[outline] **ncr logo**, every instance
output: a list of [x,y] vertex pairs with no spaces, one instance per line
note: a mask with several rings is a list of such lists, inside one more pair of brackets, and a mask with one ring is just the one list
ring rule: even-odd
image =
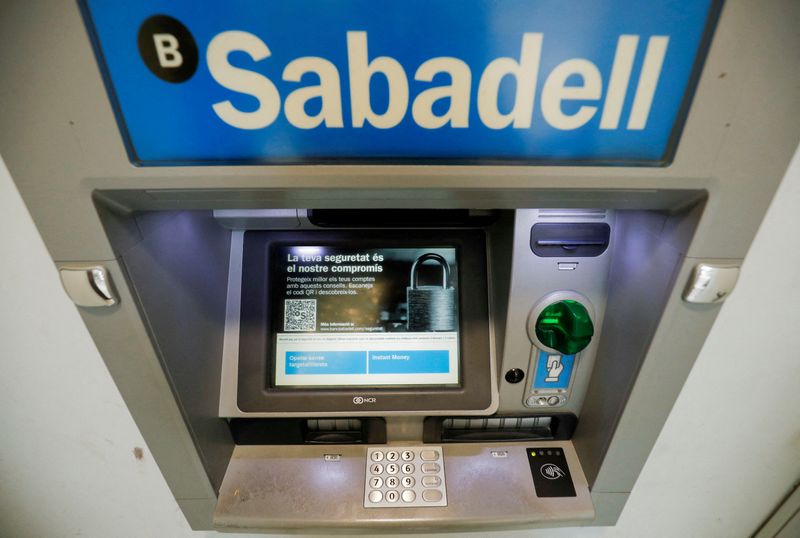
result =
[[198,64],[198,50],[195,40],[187,28],[177,19],[164,15],[155,15],[144,21],[139,30],[138,37],[138,50],[145,64],[152,73],[160,79],[172,83],[181,83],[191,78],[196,71]]

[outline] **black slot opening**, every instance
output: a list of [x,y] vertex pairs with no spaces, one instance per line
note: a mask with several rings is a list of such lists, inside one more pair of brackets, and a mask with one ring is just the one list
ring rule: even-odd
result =
[[308,218],[311,223],[320,227],[351,228],[374,228],[388,227],[395,228],[460,227],[484,227],[495,221],[497,217],[496,211],[486,210],[452,209],[357,209],[353,210],[327,209],[313,209],[308,211]]
[[289,445],[312,444],[386,444],[386,427],[384,418],[370,417],[357,419],[347,418],[267,418],[254,419],[240,418],[231,419],[229,424],[235,443],[239,445]]
[[531,228],[530,246],[535,255],[542,257],[595,257],[601,255],[608,247],[610,235],[610,226],[606,223],[585,223],[537,223]]
[[565,440],[571,438],[577,424],[577,417],[570,413],[560,413],[546,416],[484,417],[427,417],[424,422],[423,431],[423,440],[427,443],[507,442],[520,441]]

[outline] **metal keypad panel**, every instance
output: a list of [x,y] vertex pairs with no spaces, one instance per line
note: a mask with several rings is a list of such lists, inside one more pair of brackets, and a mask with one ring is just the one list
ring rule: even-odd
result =
[[436,507],[447,506],[447,502],[443,453],[441,446],[426,446],[396,447],[369,447],[367,453],[364,504],[364,508],[423,507]]

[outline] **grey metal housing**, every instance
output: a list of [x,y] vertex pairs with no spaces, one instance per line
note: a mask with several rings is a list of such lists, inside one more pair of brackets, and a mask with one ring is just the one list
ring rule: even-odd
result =
[[[800,49],[800,3],[788,0],[755,3],[733,0],[725,3],[673,164],[663,168],[596,167],[355,165],[137,168],[130,164],[76,3],[54,1],[4,3],[0,11],[0,151],[57,267],[103,264],[117,289],[119,304],[106,308],[80,308],[80,313],[128,407],[188,521],[196,529],[211,528],[218,490],[235,445],[224,422],[217,417],[231,231],[219,226],[211,210],[282,208],[599,208],[616,210],[615,255],[611,262],[603,332],[573,442],[590,489],[596,513],[593,525],[615,523],[719,310],[719,305],[688,304],[681,299],[682,287],[697,262],[736,264],[744,257],[800,138],[800,75],[793,52]],[[418,437],[419,425],[402,417],[389,417],[389,435],[398,440]],[[494,303],[497,334],[506,334],[504,304]]]

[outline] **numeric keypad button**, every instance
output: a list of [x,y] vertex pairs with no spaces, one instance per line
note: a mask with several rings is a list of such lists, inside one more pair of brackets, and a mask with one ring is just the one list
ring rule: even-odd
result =
[[[399,497],[399,495],[397,491],[391,490],[386,492],[385,497],[386,501],[393,503],[397,501]],[[440,497],[441,499],[441,495],[440,493]]]
[[401,480],[402,485],[406,488],[410,488],[414,486],[415,482],[414,478],[410,476],[404,476]]
[[409,450],[402,451],[401,458],[404,461],[408,462],[413,460],[414,458],[414,452],[413,452]]
[[383,479],[379,476],[375,476],[370,478],[369,483],[370,488],[374,489],[378,489],[382,487],[383,483]]
[[386,453],[386,460],[392,462],[397,461],[399,458],[399,453],[393,450]]
[[399,472],[399,468],[398,464],[392,463],[386,465],[386,470],[387,474],[394,475],[398,473]]
[[380,462],[384,459],[384,455],[383,452],[379,451],[373,451],[371,454],[371,458],[373,462]]
[[370,466],[370,473],[374,475],[379,475],[383,473],[384,468],[382,464],[376,463]]
[[399,479],[395,476],[388,476],[386,480],[386,486],[389,488],[394,488],[398,487],[399,481]]
[[402,465],[401,469],[403,473],[404,474],[409,475],[413,473],[415,469],[414,465],[410,463],[407,463]]

